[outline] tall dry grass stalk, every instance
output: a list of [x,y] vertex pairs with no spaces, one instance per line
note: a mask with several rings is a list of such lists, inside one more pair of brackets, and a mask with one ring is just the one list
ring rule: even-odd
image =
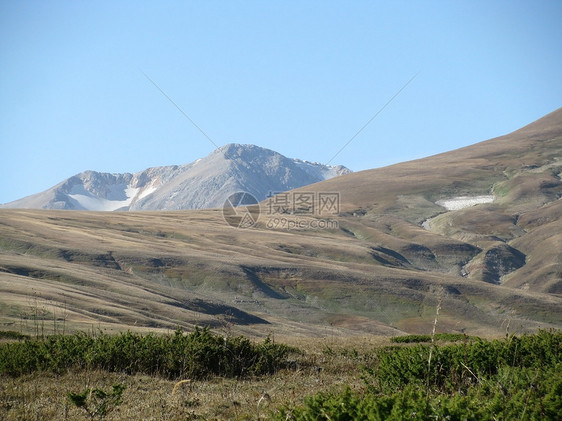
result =
[[183,379],[185,380],[181,380],[177,382],[176,382],[174,386],[171,395],[172,393],[172,397],[173,396],[179,387],[187,383],[191,385],[192,380],[190,379]]
[[256,409],[257,415],[257,417],[258,421],[261,417],[260,412],[260,410],[262,406],[267,407],[271,402],[272,401],[270,395],[264,390],[261,395],[257,403],[257,407]]
[[435,346],[435,338],[436,328],[442,303],[444,291],[444,287],[441,287],[438,293],[438,300],[436,308],[436,312],[433,324],[431,336],[431,343],[429,355],[428,360],[428,366],[426,386],[426,393],[429,397],[430,387],[430,382],[431,364],[432,356]]

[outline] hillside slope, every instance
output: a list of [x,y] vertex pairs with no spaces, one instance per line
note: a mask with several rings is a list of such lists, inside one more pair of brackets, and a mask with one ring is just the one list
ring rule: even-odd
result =
[[[112,329],[172,329],[177,325],[202,324],[259,335],[275,333],[319,336],[369,333],[391,335],[403,332],[430,332],[439,305],[438,330],[485,334],[532,331],[539,327],[562,327],[561,254],[562,246],[560,158],[562,154],[562,110],[557,111],[514,133],[445,154],[383,168],[345,175],[287,193],[291,201],[304,192],[316,201],[313,205],[275,209],[280,202],[275,197],[262,203],[259,223],[251,229],[232,228],[225,222],[221,210],[149,212],[73,212],[0,209],[0,317],[4,328],[29,328],[38,323],[65,325],[69,330],[96,327]],[[322,214],[323,193],[340,195],[337,212]]]
[[[341,191],[341,209],[348,215],[355,215],[363,226],[370,225],[390,234],[388,218],[427,228],[433,233],[477,248],[481,251],[462,267],[459,273],[473,279],[537,291],[562,294],[562,199],[562,108],[510,134],[453,151],[418,160],[352,174],[306,187],[306,191]],[[447,204],[456,199],[459,205],[457,210],[447,210]],[[483,203],[471,207],[476,198],[484,198]],[[418,240],[424,244],[429,240],[425,238]]]

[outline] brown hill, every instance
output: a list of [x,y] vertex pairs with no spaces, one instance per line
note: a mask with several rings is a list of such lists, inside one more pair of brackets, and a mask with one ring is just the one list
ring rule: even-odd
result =
[[[256,227],[241,230],[227,225],[220,210],[196,211],[112,213],[14,210],[0,210],[0,328],[56,331],[102,327],[110,329],[163,329],[201,324],[258,335],[271,334],[308,335],[419,332],[429,332],[440,302],[439,330],[496,334],[509,329],[523,331],[562,326],[561,205],[562,109],[508,135],[436,156],[336,178],[283,195],[261,204],[262,215]],[[450,211],[437,204],[462,196],[465,204],[476,196],[493,196],[495,201]],[[340,204],[337,215],[323,213],[322,193],[339,193]],[[315,200],[313,209],[306,200],[295,208],[295,195],[304,193]],[[282,214],[273,212],[274,208],[288,198],[292,200]]]
[[[442,198],[461,195],[488,194],[493,191],[502,196],[502,201],[514,206],[536,206],[535,202],[528,202],[544,196],[543,202],[549,202],[558,198],[560,193],[560,179],[558,175],[562,169],[562,108],[512,133],[442,154],[381,168],[354,173],[302,188],[301,190],[325,190],[342,192],[342,207],[344,211],[369,210],[384,213],[396,210],[403,211],[408,218],[417,222],[433,214],[432,209],[441,210],[434,202]],[[404,208],[420,208],[417,212],[405,212]],[[503,199],[509,192],[510,196]]]
[[[306,191],[341,191],[342,209],[349,214],[359,215],[363,225],[366,219],[373,222],[389,216],[418,225],[428,220],[432,232],[477,247],[483,251],[466,265],[475,270],[466,270],[469,277],[536,291],[562,294],[562,224],[559,219],[562,212],[562,108],[510,134],[453,151],[418,160],[352,174],[307,187]],[[495,195],[494,202],[448,212],[435,202],[458,197],[469,197]],[[427,236],[417,240],[424,244],[431,239]],[[384,232],[385,223],[375,225]],[[414,234],[410,233],[406,236],[411,239]]]

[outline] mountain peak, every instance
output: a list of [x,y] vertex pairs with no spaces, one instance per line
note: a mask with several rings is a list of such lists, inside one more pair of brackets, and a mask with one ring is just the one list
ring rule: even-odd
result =
[[88,170],[74,176],[43,192],[0,206],[6,208],[30,208],[110,211],[119,210],[146,210],[195,209],[221,207],[226,199],[232,194],[239,191],[249,192],[259,200],[263,200],[272,192],[282,192],[352,172],[343,166],[334,167],[285,157],[277,152],[251,144],[230,143],[216,149],[206,157],[181,166],[152,167],[137,173],[110,174]]

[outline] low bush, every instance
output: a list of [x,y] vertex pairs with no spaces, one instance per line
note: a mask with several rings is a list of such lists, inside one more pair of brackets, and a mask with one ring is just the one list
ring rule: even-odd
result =
[[[421,344],[405,347],[393,346],[383,348],[374,352],[374,363],[365,369],[370,379],[367,384],[376,392],[386,392],[411,384],[417,384],[443,392],[460,391],[484,378],[495,376],[501,367],[512,367],[541,369],[545,367],[553,367],[561,360],[562,350],[562,333],[541,330],[536,335],[512,336],[506,340],[487,341],[479,338],[474,338],[467,342],[459,344],[429,346]],[[428,364],[430,351],[432,355],[431,364]]]
[[21,340],[28,339],[31,338],[27,335],[14,331],[0,331],[0,339],[17,340]]
[[[432,341],[432,335],[406,335],[404,336],[397,336],[391,338],[391,342],[398,343],[427,343]],[[456,342],[471,339],[472,337],[459,333],[438,333],[434,335],[434,341],[439,341]]]
[[61,373],[71,369],[99,369],[130,374],[137,373],[163,376],[167,378],[203,378],[213,375],[232,377],[271,374],[285,366],[288,354],[296,350],[287,346],[273,343],[268,339],[261,343],[256,344],[243,337],[226,338],[212,334],[209,330],[196,328],[191,334],[184,334],[179,328],[174,334],[162,336],[152,334],[141,335],[130,332],[114,335],[100,334],[95,336],[86,334],[58,335],[43,339],[36,339],[0,345],[0,373],[16,376],[37,371],[46,371]]
[[87,388],[81,393],[68,393],[68,397],[71,403],[84,411],[91,420],[97,417],[104,418],[108,413],[121,404],[123,391],[127,388],[122,384],[114,384],[110,392],[97,388],[93,389]]
[[[306,399],[303,406],[293,408],[285,407],[271,416],[275,419],[316,420],[395,420],[412,419],[416,420],[435,419],[468,420],[492,419],[559,420],[562,413],[562,333],[542,330],[536,334],[491,341],[474,338],[468,343],[440,346],[417,345],[405,347],[391,346],[374,351],[373,363],[364,369],[365,386],[361,391],[347,389],[340,393],[318,394]],[[428,359],[432,351],[431,365]]]

